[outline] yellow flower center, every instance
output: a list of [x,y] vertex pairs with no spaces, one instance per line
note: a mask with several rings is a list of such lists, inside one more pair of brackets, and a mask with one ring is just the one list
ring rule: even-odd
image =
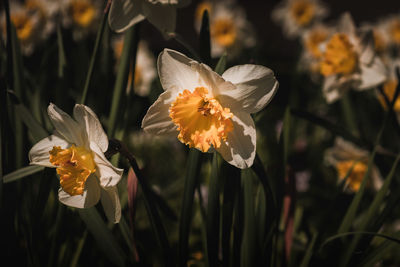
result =
[[32,35],[34,27],[33,22],[30,17],[26,14],[19,13],[12,16],[11,15],[11,19],[14,25],[15,25],[16,31],[18,37],[22,42],[28,40]]
[[179,94],[175,101],[171,105],[169,109],[169,115],[174,123],[178,126],[179,133],[178,138],[181,142],[191,147],[195,147],[203,152],[207,152],[212,144],[215,148],[219,148],[221,144],[221,140],[226,141],[228,133],[233,130],[233,124],[231,120],[233,116],[229,108],[223,108],[215,98],[207,98],[208,90],[203,87],[198,87],[192,92],[185,90]]
[[354,72],[357,66],[358,58],[353,46],[350,41],[347,35],[342,33],[337,33],[330,39],[326,47],[326,51],[323,55],[323,59],[320,66],[320,71],[324,76],[328,76],[334,74],[341,74],[345,75],[350,74]]
[[212,11],[212,6],[210,2],[206,1],[197,5],[195,13],[195,17],[196,21],[201,21],[204,11],[207,10],[210,16],[210,12]]
[[[351,190],[357,192],[360,187],[361,183],[363,179],[367,169],[367,166],[364,162],[352,160],[349,160],[345,161],[340,161],[336,164],[336,168],[338,172],[339,178],[341,180],[342,180],[348,175],[346,183],[350,188]],[[347,174],[350,170],[350,174],[349,175]]]
[[77,147],[73,144],[71,147],[66,149],[62,149],[58,146],[54,146],[50,152],[50,163],[57,167],[57,173],[60,178],[60,185],[64,191],[72,196],[77,195],[83,194],[85,183],[90,174],[94,173],[96,170],[95,164],[93,158],[92,152],[87,150],[83,147]]
[[95,8],[90,2],[86,1],[78,0],[76,0],[72,2],[72,4],[71,8],[73,21],[77,24],[82,27],[86,27],[90,25],[93,20],[95,16]]
[[236,39],[237,35],[236,28],[233,20],[228,18],[219,18],[221,19],[216,19],[211,26],[211,35],[214,40],[220,45],[224,47],[229,47],[233,45]]
[[309,24],[313,18],[315,14],[315,6],[310,1],[304,0],[297,0],[299,1],[294,1],[292,5],[290,10],[291,14],[296,22],[301,26],[305,26]]
[[[392,101],[397,87],[398,85],[398,81],[394,79],[393,79],[385,82],[383,86],[383,90],[389,101]],[[400,96],[396,101],[393,108],[396,112],[399,112],[400,110]],[[379,100],[384,108],[388,108],[388,107],[384,98],[380,95],[379,98]]]
[[319,47],[321,43],[325,41],[328,37],[328,33],[325,31],[320,29],[316,29],[311,32],[305,42],[305,45],[309,52],[313,57],[318,59],[318,58],[322,57],[322,53]]
[[400,45],[400,19],[397,19],[393,21],[390,27],[389,31],[392,38],[395,43]]

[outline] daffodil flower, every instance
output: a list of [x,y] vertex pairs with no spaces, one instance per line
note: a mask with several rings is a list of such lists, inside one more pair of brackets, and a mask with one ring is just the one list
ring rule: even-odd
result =
[[386,70],[384,65],[380,58],[376,55],[374,48],[374,41],[372,33],[359,36],[356,33],[356,28],[349,13],[345,13],[340,19],[338,29],[331,37],[324,46],[320,66],[320,72],[325,77],[323,87],[323,95],[329,104],[337,100],[350,88],[359,91],[371,89],[383,83],[386,79]]
[[72,207],[81,208],[88,208],[93,206],[101,200],[105,213],[110,221],[115,223],[119,222],[121,215],[121,209],[116,185],[120,181],[123,171],[113,166],[106,158],[104,154],[108,147],[108,139],[95,113],[88,106],[77,104],[74,108],[74,119],[51,103],[48,107],[48,114],[51,121],[55,128],[54,134],[40,141],[32,147],[29,153],[30,164],[54,168],[55,167],[60,180],[60,188],[58,194],[59,200],[64,204]]
[[[359,189],[367,169],[368,164],[369,152],[360,148],[349,142],[337,136],[333,147],[326,150],[324,158],[327,164],[335,167],[338,174],[339,181],[341,181],[347,176],[346,184],[349,192],[357,192]],[[374,165],[372,165],[371,174],[372,188],[378,190],[382,185],[382,178],[378,168]]]
[[253,163],[256,151],[256,131],[253,119],[250,114],[260,111],[270,102],[279,85],[270,69],[260,65],[239,65],[228,69],[221,76],[213,71],[206,65],[197,62],[174,50],[166,49],[158,56],[158,71],[164,92],[149,109],[142,122],[142,127],[146,132],[158,135],[165,134],[177,134],[180,142],[206,153],[214,149],[221,154],[226,161],[239,168],[249,168]]
[[111,29],[118,32],[122,32],[139,22],[146,19],[165,35],[170,32],[174,32],[176,24],[176,9],[184,6],[191,2],[189,0],[113,0],[111,5],[109,17],[109,24]]

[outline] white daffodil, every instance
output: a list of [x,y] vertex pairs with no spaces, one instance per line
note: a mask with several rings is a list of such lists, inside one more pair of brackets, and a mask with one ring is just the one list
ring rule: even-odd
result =
[[209,14],[210,33],[212,46],[211,47],[211,53],[214,58],[222,55],[226,51],[229,56],[233,56],[238,55],[243,47],[249,48],[255,45],[255,35],[252,27],[248,21],[247,22],[245,11],[233,1],[225,0],[226,1],[213,2],[205,1],[198,4],[195,14],[195,25],[198,32],[200,31],[203,12],[207,10]]
[[328,14],[327,8],[321,3],[317,0],[285,0],[278,5],[272,12],[272,19],[277,23],[282,24],[283,29],[284,33],[288,38],[292,38],[302,36],[303,32],[308,28],[314,23],[319,21]]
[[365,34],[362,38],[356,34],[356,29],[350,14],[345,13],[340,20],[337,32],[331,36],[323,48],[323,52],[320,64],[320,72],[325,77],[323,87],[323,94],[328,103],[332,103],[341,97],[345,92],[351,88],[359,91],[371,89],[383,83],[386,79],[386,72],[385,67],[381,60],[375,53],[372,34]]
[[115,223],[119,222],[121,215],[121,208],[116,185],[120,181],[123,171],[113,166],[106,158],[104,154],[108,147],[108,139],[95,113],[88,106],[77,104],[74,108],[74,119],[51,103],[48,108],[48,114],[51,121],[55,128],[54,134],[42,140],[33,146],[29,153],[30,164],[54,168],[56,168],[60,181],[60,188],[58,194],[59,200],[64,204],[72,207],[81,208],[88,208],[93,206],[101,200],[105,213],[110,221]]
[[176,21],[176,9],[184,6],[190,3],[190,0],[113,0],[111,5],[109,17],[109,24],[111,29],[117,32],[121,32],[124,31],[135,24],[145,19],[146,19],[158,29],[166,36],[169,33],[175,31]]
[[92,0],[66,0],[61,2],[61,6],[60,8],[62,16],[62,20],[64,27],[72,29],[73,38],[76,40],[80,40],[89,34],[96,32],[98,26],[98,22],[102,13],[102,1]]
[[[348,189],[353,192],[357,192],[359,189],[365,174],[367,170],[369,154],[368,151],[360,149],[353,144],[337,136],[333,147],[326,150],[325,155],[325,160],[327,164],[335,167],[337,171],[339,180],[340,181],[344,179],[347,176],[346,184]],[[377,167],[373,164],[371,171],[371,175],[372,187],[377,191],[382,185],[382,179],[379,171]]]
[[[34,49],[42,40],[40,36],[41,27],[39,14],[30,12],[30,11],[16,1],[10,2],[10,19],[15,27],[17,36],[20,44],[22,53],[28,56],[32,53]],[[5,16],[1,15],[0,18],[1,19],[0,23],[1,31],[3,34],[3,36],[6,36],[6,21]]]
[[400,51],[400,13],[394,15],[388,16],[380,23],[380,26],[383,30],[383,36],[388,42],[390,46],[397,50],[398,54]]
[[[155,59],[153,55],[150,51],[146,42],[144,41],[140,41],[138,47],[136,57],[135,73],[133,78],[134,80],[134,92],[138,95],[144,97],[148,96],[150,92],[152,82],[156,76]],[[112,43],[115,57],[118,63],[122,53],[123,45],[123,40],[122,36],[118,36],[118,37],[114,39]],[[128,77],[127,88],[127,92],[129,93],[131,89],[132,81],[132,74],[131,70]]]
[[268,104],[278,88],[278,84],[272,71],[264,66],[254,65],[239,65],[228,69],[221,76],[214,72],[206,65],[197,62],[174,50],[166,49],[158,56],[158,71],[161,83],[165,91],[148,110],[142,122],[142,127],[146,132],[158,135],[165,134],[178,134],[178,139],[183,143],[204,152],[214,149],[221,154],[226,161],[239,168],[249,168],[253,163],[256,151],[256,131],[253,120],[250,114],[260,111]]

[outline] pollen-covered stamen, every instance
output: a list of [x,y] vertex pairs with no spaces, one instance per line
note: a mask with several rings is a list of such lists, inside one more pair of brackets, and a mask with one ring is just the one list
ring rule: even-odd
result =
[[92,22],[95,16],[96,11],[94,6],[91,2],[87,1],[77,0],[73,0],[71,4],[71,9],[73,21],[81,27],[85,28],[89,26]]
[[192,92],[185,90],[179,94],[175,101],[171,105],[169,111],[169,115],[174,123],[178,126],[179,133],[178,138],[182,143],[189,145],[189,147],[194,147],[204,152],[208,151],[211,145],[218,149],[221,144],[221,140],[225,141],[227,139],[228,133],[233,130],[233,124],[231,120],[233,116],[229,108],[223,108],[216,99],[207,97],[208,91],[205,87],[198,87]]
[[92,153],[83,147],[77,147],[73,144],[71,147],[66,149],[62,149],[58,146],[54,146],[50,152],[50,163],[57,167],[57,172],[60,178],[60,185],[64,191],[72,196],[77,195],[83,194],[85,183],[90,174],[94,173],[96,171]]
[[326,46],[326,50],[323,55],[323,59],[320,65],[320,71],[324,76],[328,76],[334,74],[340,74],[347,75],[353,73],[356,69],[358,62],[358,57],[356,52],[347,35],[342,33],[338,33],[333,35]]
[[234,19],[226,18],[218,18],[212,23],[210,31],[212,38],[220,45],[224,47],[229,47],[233,45],[234,44],[237,37],[237,32],[235,24],[233,20]]
[[367,165],[364,162],[360,161],[351,160],[347,160],[345,161],[340,161],[336,164],[336,168],[338,172],[339,178],[341,180],[342,180],[347,176],[346,184],[349,186],[352,191],[358,191],[365,174],[367,169]]
[[304,26],[308,25],[312,20],[314,18],[315,12],[315,8],[314,4],[307,0],[297,0],[299,1],[294,1],[292,5],[290,10],[292,15],[294,19],[299,25]]

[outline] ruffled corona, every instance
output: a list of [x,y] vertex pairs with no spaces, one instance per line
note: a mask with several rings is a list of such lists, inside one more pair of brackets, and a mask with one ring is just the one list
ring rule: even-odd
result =
[[178,126],[179,133],[178,138],[182,143],[189,145],[189,147],[195,147],[203,152],[207,152],[211,145],[216,148],[219,148],[221,144],[221,140],[225,141],[229,132],[233,131],[233,125],[231,119],[233,116],[229,108],[223,108],[215,98],[207,98],[208,90],[203,87],[198,87],[192,92],[185,90],[179,94],[175,101],[171,105],[169,109],[169,115],[174,123]]
[[77,195],[81,195],[84,191],[85,183],[90,174],[94,173],[96,170],[94,160],[91,152],[87,150],[83,147],[77,147],[74,145],[66,149],[62,149],[58,146],[54,146],[50,152],[50,163],[57,167],[57,172],[60,178],[60,184],[63,190],[72,196]]
[[326,50],[323,56],[320,67],[321,74],[325,76],[336,74],[340,74],[347,75],[353,73],[356,69],[358,62],[358,58],[353,46],[350,41],[347,35],[342,33],[337,33],[330,39],[326,47]]
[[[350,188],[354,192],[358,191],[365,174],[367,169],[367,165],[364,162],[352,160],[347,160],[345,161],[340,161],[336,164],[336,168],[338,172],[339,177],[341,180],[345,178],[347,174],[348,175],[346,182]],[[347,173],[351,170],[350,174]]]
[[291,7],[291,13],[294,19],[299,25],[304,26],[308,25],[312,20],[314,18],[315,12],[315,5],[309,1],[305,0],[301,0],[297,1],[294,1]]

